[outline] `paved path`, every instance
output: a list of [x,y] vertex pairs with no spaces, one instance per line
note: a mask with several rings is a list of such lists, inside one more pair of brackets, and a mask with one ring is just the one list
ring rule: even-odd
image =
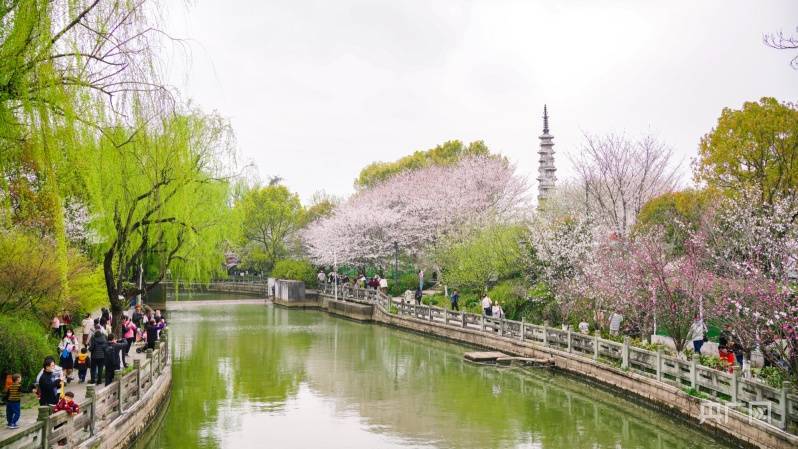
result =
[[[21,417],[18,423],[20,429],[8,429],[6,426],[7,422],[5,412],[5,407],[0,407],[0,416],[2,416],[0,423],[0,441],[16,433],[21,432],[36,422],[38,414],[38,401],[36,401],[36,405],[30,408],[26,408],[21,411]],[[65,387],[65,391],[72,391],[75,395],[75,400],[79,403],[86,398],[86,389],[87,383],[78,383],[77,369],[72,372],[75,380]],[[145,342],[138,342],[131,348],[127,358],[128,364],[132,365],[134,359],[146,360],[146,353],[137,353],[135,349],[143,346]],[[106,387],[102,384],[96,387],[98,392]],[[23,404],[30,403],[30,397],[27,400],[23,399]],[[34,393],[26,394],[35,397]],[[87,379],[90,374],[87,373]]]

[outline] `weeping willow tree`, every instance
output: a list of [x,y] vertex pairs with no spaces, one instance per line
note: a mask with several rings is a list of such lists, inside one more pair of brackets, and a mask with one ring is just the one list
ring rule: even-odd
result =
[[[89,133],[84,138],[93,145],[85,145],[86,162],[81,166],[81,178],[92,206],[91,230],[96,234],[93,249],[102,263],[104,278],[112,312],[116,318],[127,308],[131,299],[156,287],[169,272],[182,279],[204,280],[223,268],[222,245],[227,233],[230,214],[228,203],[231,171],[234,161],[232,133],[227,122],[215,115],[204,115],[196,110],[171,115],[143,123],[132,133],[124,128],[118,128],[98,137]],[[114,144],[124,136],[124,145]]]
[[51,236],[55,242],[55,262],[60,272],[62,297],[68,297],[68,246],[64,207],[65,198],[84,194],[71,162],[85,158],[82,135],[88,127],[102,133],[108,120],[116,122],[132,119],[133,104],[148,104],[151,110],[164,110],[171,102],[171,94],[158,80],[152,49],[155,37],[160,32],[155,25],[156,12],[153,2],[141,0],[0,0],[0,228],[16,227],[35,234]]

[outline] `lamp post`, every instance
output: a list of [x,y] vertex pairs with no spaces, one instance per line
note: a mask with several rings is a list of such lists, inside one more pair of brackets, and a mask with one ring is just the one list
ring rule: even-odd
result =
[[398,278],[398,242],[394,240],[393,244],[394,248],[394,269],[393,278],[394,285],[397,285],[398,281],[397,276]]
[[337,268],[338,270],[337,261],[337,253],[338,252],[334,251],[334,263],[333,267],[334,273],[333,279],[334,283],[334,297],[337,302],[338,299],[338,277]]

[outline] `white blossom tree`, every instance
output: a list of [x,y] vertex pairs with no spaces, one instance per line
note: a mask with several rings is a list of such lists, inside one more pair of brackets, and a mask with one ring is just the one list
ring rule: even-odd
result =
[[590,211],[594,218],[613,228],[619,236],[626,236],[644,204],[653,198],[674,189],[678,181],[678,167],[672,164],[672,149],[649,135],[635,141],[622,136],[610,134],[606,136],[587,136],[578,156],[573,162],[579,177],[579,181],[585,190]]
[[339,263],[371,264],[383,266],[394,253],[394,241],[407,255],[418,256],[443,236],[467,226],[480,224],[498,217],[505,219],[513,218],[523,213],[523,207],[526,203],[527,186],[525,180],[516,175],[514,166],[503,159],[483,156],[466,157],[454,165],[428,167],[395,175],[372,187],[359,191],[338,207],[331,216],[322,218],[310,224],[303,234],[306,249],[310,257],[318,264],[332,264],[336,258]]

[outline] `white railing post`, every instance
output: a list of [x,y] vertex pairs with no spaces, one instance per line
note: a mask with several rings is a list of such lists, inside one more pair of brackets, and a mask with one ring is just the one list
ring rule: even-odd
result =
[[628,336],[625,336],[623,340],[621,365],[622,369],[629,369],[629,344],[630,340]]
[[789,411],[787,395],[790,390],[791,386],[791,382],[787,381],[783,381],[779,399],[780,404],[781,420],[779,427],[783,430],[787,430],[788,425],[789,421],[788,414],[789,416]]
[[730,385],[730,395],[732,403],[736,403],[738,399],[739,383],[739,377],[740,371],[736,366],[732,366],[731,378]]
[[656,353],[656,377],[657,381],[662,381],[662,355],[663,353],[662,348],[658,347]]
[[567,336],[567,352],[570,353],[572,352],[572,332],[569,324],[569,329],[568,327],[566,338]]
[[599,357],[600,348],[601,334],[599,330],[595,330],[594,333],[594,339],[593,358],[596,362],[597,361]]
[[698,374],[699,354],[693,354],[690,363],[690,377],[691,387],[697,390],[698,388]]
[[542,342],[543,346],[548,346],[548,321],[544,319],[543,328],[543,338]]

